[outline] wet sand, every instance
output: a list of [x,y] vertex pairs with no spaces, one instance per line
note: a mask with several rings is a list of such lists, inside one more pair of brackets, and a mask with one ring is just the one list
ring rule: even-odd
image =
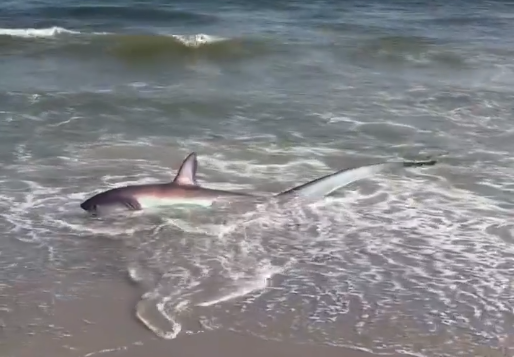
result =
[[156,337],[134,318],[134,307],[140,296],[134,287],[118,282],[101,282],[94,290],[87,289],[88,293],[71,300],[57,301],[53,305],[51,314],[45,320],[45,326],[58,326],[60,333],[36,333],[13,339],[9,337],[5,343],[0,345],[0,354],[4,357],[39,357],[43,356],[62,357],[91,357],[95,356],[110,357],[139,357],[143,356],[154,357],[200,357],[205,356],[244,357],[290,357],[315,356],[338,357],[370,357],[375,355],[363,351],[325,346],[304,345],[285,342],[268,341],[244,334],[225,331],[213,331],[189,335],[183,335],[173,340],[163,340]]

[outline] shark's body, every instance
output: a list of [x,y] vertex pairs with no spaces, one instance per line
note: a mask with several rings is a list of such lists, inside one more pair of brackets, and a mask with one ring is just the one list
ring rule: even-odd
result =
[[[185,205],[192,205],[208,207],[219,201],[257,198],[262,196],[245,193],[211,189],[202,187],[196,182],[197,160],[196,153],[191,153],[184,160],[174,180],[168,183],[133,185],[115,188],[100,193],[88,199],[81,204],[81,208],[91,213],[96,214],[99,208],[108,207],[120,207],[134,211],[154,207]],[[274,196],[292,196],[309,199],[314,199],[326,196],[340,188],[358,180],[369,177],[388,168],[401,167],[429,166],[436,164],[435,159],[430,161],[408,162],[386,162],[346,169],[327,175],[280,193]]]

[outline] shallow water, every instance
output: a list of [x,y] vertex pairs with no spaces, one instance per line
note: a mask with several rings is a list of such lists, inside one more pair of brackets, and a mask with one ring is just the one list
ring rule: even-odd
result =
[[[85,292],[101,279],[137,280],[144,294],[137,307],[139,316],[162,338],[211,329],[242,331],[265,338],[355,347],[378,352],[409,352],[421,356],[475,355],[512,334],[513,186],[514,133],[511,123],[513,89],[512,5],[500,1],[467,5],[420,2],[323,3],[192,2],[170,5],[159,1],[144,7],[136,2],[106,2],[101,6],[24,1],[2,4],[0,38],[0,134],[1,178],[0,223],[3,233],[0,248],[0,320],[10,340],[32,333],[60,333],[59,326],[49,325],[54,305]],[[208,187],[272,194],[344,167],[390,159],[434,155],[440,160],[436,167],[385,173],[349,186],[332,197],[306,206],[291,202],[192,210],[174,210],[95,219],[82,213],[78,203],[96,192],[123,184],[171,180],[184,157],[191,151],[199,152],[199,182]]]

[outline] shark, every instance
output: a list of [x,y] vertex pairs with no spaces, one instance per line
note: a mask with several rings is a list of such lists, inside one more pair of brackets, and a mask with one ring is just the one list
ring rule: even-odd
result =
[[[121,186],[101,192],[85,200],[79,206],[84,210],[94,215],[98,214],[99,210],[112,208],[127,211],[139,211],[147,209],[181,205],[210,207],[217,202],[265,198],[261,195],[251,193],[214,189],[205,187],[199,184],[197,180],[198,161],[196,152],[191,152],[183,161],[173,180],[169,182]],[[308,200],[317,200],[329,195],[343,187],[362,179],[369,178],[388,169],[417,167],[422,166],[432,166],[436,164],[437,160],[423,160],[419,161],[385,161],[371,164],[345,168],[270,196],[281,198],[293,197]]]

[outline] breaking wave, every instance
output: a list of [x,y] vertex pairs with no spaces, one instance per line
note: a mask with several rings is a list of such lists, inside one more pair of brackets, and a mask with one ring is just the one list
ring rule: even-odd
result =
[[0,29],[0,43],[2,47],[0,54],[25,54],[42,53],[69,56],[86,56],[97,57],[103,55],[113,56],[121,60],[132,61],[154,59],[165,59],[189,56],[217,59],[252,56],[265,53],[268,45],[265,41],[261,41],[249,38],[228,38],[200,33],[194,34],[123,33],[101,32],[84,32],[58,27],[49,27],[51,28]]
[[0,36],[5,36],[27,38],[47,38],[56,37],[57,35],[70,34],[80,34],[80,32],[66,29],[61,27],[54,27],[38,29],[34,28],[20,29],[8,29],[4,28],[0,29]]
[[[188,60],[205,59],[214,59],[252,58],[275,52],[290,51],[293,55],[298,48],[294,42],[290,43],[286,38],[241,36],[226,37],[203,33],[181,34],[150,32],[114,32],[104,31],[90,32],[54,26],[46,28],[27,28],[23,29],[9,28],[0,29],[0,55],[11,54],[24,55],[33,53],[97,58],[101,56],[113,57],[125,61],[140,61],[160,59],[165,60],[183,58]],[[476,59],[478,53],[460,48],[455,48],[448,44],[442,44],[428,38],[413,36],[385,36],[373,33],[369,38],[347,39],[342,41],[335,35],[327,49],[337,57],[341,56],[360,65],[402,66],[408,65],[414,68],[437,66],[452,69],[467,69]]]

